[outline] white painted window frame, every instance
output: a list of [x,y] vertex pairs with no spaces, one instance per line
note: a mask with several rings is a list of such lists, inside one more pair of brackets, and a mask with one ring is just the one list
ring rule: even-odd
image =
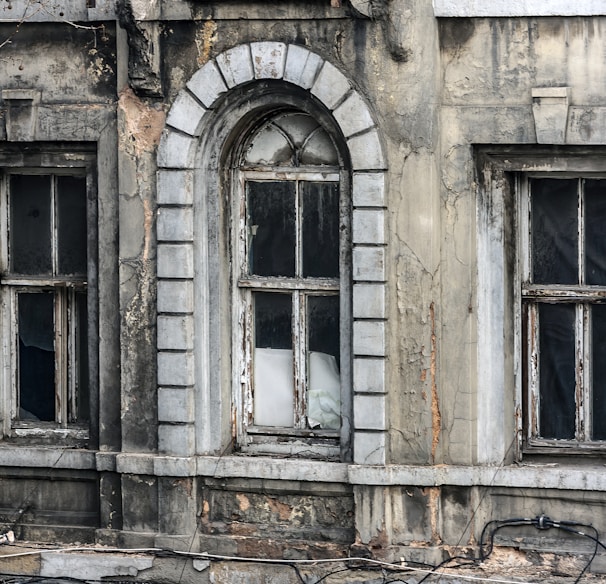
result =
[[[296,454],[304,447],[306,455],[313,454],[329,457],[339,457],[339,430],[306,430],[305,421],[306,404],[302,373],[297,374],[305,365],[304,342],[305,333],[304,314],[300,300],[294,300],[293,320],[295,383],[295,419],[293,428],[274,428],[256,427],[253,420],[254,406],[254,391],[252,377],[253,351],[254,342],[253,335],[252,292],[266,290],[292,290],[293,294],[309,291],[333,292],[341,298],[340,309],[341,380],[350,379],[351,341],[351,317],[347,312],[348,303],[342,300],[351,294],[349,283],[350,277],[349,244],[344,235],[350,232],[350,196],[346,189],[346,173],[336,168],[316,168],[303,166],[295,168],[280,168],[257,170],[235,170],[233,181],[232,218],[234,223],[232,248],[235,253],[233,264],[234,332],[233,347],[242,347],[242,351],[234,351],[233,381],[234,401],[238,414],[237,422],[239,447],[245,452]],[[341,237],[339,253],[340,275],[338,279],[297,277],[291,278],[249,276],[247,272],[248,260],[248,226],[246,218],[246,181],[277,181],[298,182],[331,182],[339,184],[340,211],[339,224]],[[341,382],[341,404],[351,401],[351,388]],[[298,221],[295,228],[301,229]]]
[[[575,174],[557,172],[553,173],[524,173],[516,176],[516,187],[518,203],[520,290],[520,321],[525,319],[527,323],[535,323],[532,329],[528,324],[527,337],[520,341],[526,344],[527,360],[524,371],[528,392],[525,401],[525,450],[529,452],[545,450],[551,452],[563,449],[569,451],[606,450],[606,441],[591,441],[590,435],[592,424],[591,386],[590,305],[604,297],[606,286],[584,286],[584,200],[583,178],[604,178],[604,175],[587,173]],[[548,285],[532,284],[532,248],[530,178],[577,179],[577,219],[579,242],[577,253],[580,285]],[[575,372],[576,382],[575,399],[576,403],[575,440],[549,439],[540,437],[540,393],[539,388],[541,363],[539,347],[539,302],[548,298],[551,303],[563,302],[575,305]]]
[[510,463],[529,455],[590,453],[593,449],[583,448],[576,449],[546,447],[527,449],[524,422],[524,411],[529,405],[523,401],[522,384],[524,373],[522,358],[522,300],[523,256],[519,250],[528,246],[521,226],[520,205],[521,189],[519,176],[548,173],[551,177],[593,175],[606,173],[606,148],[600,146],[588,147],[553,148],[548,146],[527,145],[523,146],[476,146],[477,175],[478,179],[476,224],[477,228],[477,292],[478,316],[477,367],[478,389],[476,397],[477,423],[477,446],[476,459],[479,464],[495,464]]
[[[351,195],[351,330],[352,374],[347,384],[351,389],[352,409],[342,421],[341,460],[365,464],[385,464],[388,453],[388,303],[387,280],[388,237],[387,230],[388,177],[382,135],[363,96],[357,91],[355,82],[326,60],[301,45],[262,41],[233,46],[202,66],[180,91],[169,111],[157,155],[158,173],[158,371],[159,451],[168,455],[223,454],[231,450],[234,437],[233,411],[224,387],[228,385],[231,400],[231,367],[228,380],[220,366],[230,349],[232,333],[228,340],[221,335],[229,326],[222,321],[223,283],[222,239],[218,227],[223,219],[219,202],[225,196],[216,189],[223,169],[217,163],[221,157],[220,148],[239,133],[237,127],[262,95],[271,96],[271,104],[264,103],[264,111],[281,106],[301,108],[305,104],[317,103],[341,136],[351,176],[347,188]],[[237,102],[241,94],[247,94],[246,102]],[[269,93],[265,87],[267,82],[275,84]]]

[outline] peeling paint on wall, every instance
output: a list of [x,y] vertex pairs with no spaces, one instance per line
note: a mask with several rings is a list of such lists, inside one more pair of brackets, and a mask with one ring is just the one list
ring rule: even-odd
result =
[[212,48],[217,39],[216,30],[217,32],[217,26],[216,22],[212,20],[207,20],[204,24],[202,28],[196,32],[196,36],[195,41],[198,53],[197,62],[200,67],[207,63],[209,61]]

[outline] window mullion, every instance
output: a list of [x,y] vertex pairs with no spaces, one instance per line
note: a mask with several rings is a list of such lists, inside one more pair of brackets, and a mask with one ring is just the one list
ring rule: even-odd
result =
[[584,285],[586,280],[585,275],[586,270],[585,267],[585,216],[584,218],[585,212],[584,189],[583,190],[584,181],[579,179],[578,184],[578,250],[577,248],[578,256],[578,281],[580,285]]
[[575,359],[575,393],[576,415],[576,439],[580,441],[584,441],[586,437],[587,422],[585,415],[587,411],[584,390],[587,374],[584,366],[587,361],[587,356],[586,352],[589,345],[586,338],[587,333],[588,311],[587,304],[580,303],[575,306],[576,310],[575,325],[575,348],[576,352]]
[[53,175],[51,182],[51,202],[50,206],[51,212],[51,252],[52,274],[53,277],[58,274],[58,228],[59,228],[57,219],[58,215],[57,184],[57,177]]
[[67,318],[67,303],[66,296],[67,290],[65,287],[55,288],[54,297],[55,357],[55,410],[56,420],[58,424],[64,427],[67,425],[67,403],[68,399],[67,392],[67,376],[68,364],[67,337],[69,336]]
[[295,418],[294,423],[294,428],[305,428],[307,411],[306,402],[306,384],[307,379],[306,364],[307,342],[306,319],[306,295],[299,291],[294,291],[292,296],[293,306],[293,322],[292,326],[293,342],[294,389],[295,393],[294,414]]
[[538,349],[539,345],[539,317],[538,304],[534,302],[527,304],[528,340],[528,382],[529,390],[528,394],[529,430],[529,438],[534,438],[540,435],[539,421],[540,417],[540,396],[539,387],[540,357]]

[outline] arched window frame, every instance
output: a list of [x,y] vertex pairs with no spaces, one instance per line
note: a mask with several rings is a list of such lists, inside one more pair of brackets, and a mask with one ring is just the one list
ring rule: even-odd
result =
[[[339,350],[335,360],[340,363],[339,418],[347,420],[351,417],[351,200],[348,162],[338,155],[339,150],[325,127],[321,123],[312,133],[321,132],[331,141],[325,144],[325,151],[329,148],[332,159],[307,164],[299,159],[297,147],[283,134],[292,151],[285,161],[269,161],[248,160],[248,152],[270,127],[281,133],[276,124],[292,115],[313,118],[300,110],[273,111],[263,117],[234,150],[231,177],[232,264],[233,326],[233,346],[239,349],[232,352],[234,377],[232,383],[236,416],[238,448],[248,452],[297,455],[304,447],[306,454],[338,459],[341,455],[340,443],[349,444],[349,424],[338,423],[338,427],[322,428],[309,421],[310,386],[308,377],[311,373],[308,322],[308,304],[310,297],[338,296],[339,300]],[[293,408],[292,424],[285,421],[291,417],[288,413],[276,416],[283,420],[268,427],[259,424],[257,395],[264,387],[255,387],[255,323],[254,296],[263,292],[290,296],[292,300]],[[295,271],[291,277],[254,275],[250,262],[252,240],[247,192],[249,183],[258,184],[271,183],[292,184],[295,194]],[[333,277],[305,277],[302,270],[302,220],[299,207],[302,203],[300,191],[306,184],[337,184],[338,208],[338,273]],[[304,151],[305,141],[300,150]]]
[[257,42],[233,47],[206,63],[179,93],[169,113],[158,151],[158,218],[157,229],[158,321],[158,450],[168,456],[216,455],[229,452],[234,436],[234,413],[229,392],[231,375],[225,380],[225,361],[231,350],[231,336],[226,339],[230,310],[224,306],[229,295],[225,272],[226,242],[222,239],[225,228],[224,192],[219,189],[227,171],[223,155],[247,129],[254,109],[256,119],[265,111],[281,106],[305,108],[306,104],[315,103],[342,137],[351,175],[352,226],[352,377],[351,382],[352,412],[342,425],[342,435],[348,435],[348,444],[341,443],[341,460],[365,464],[385,464],[387,449],[387,303],[386,164],[380,134],[370,110],[352,82],[331,63],[302,46],[271,42]]

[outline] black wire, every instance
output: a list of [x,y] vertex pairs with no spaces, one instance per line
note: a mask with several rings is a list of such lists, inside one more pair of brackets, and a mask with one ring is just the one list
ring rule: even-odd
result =
[[[599,538],[599,531],[592,525],[574,521],[555,521],[544,515],[533,518],[516,518],[504,520],[493,520],[486,523],[482,531],[479,544],[479,548],[480,560],[483,561],[489,557],[493,550],[494,544],[494,537],[497,531],[505,527],[510,527],[526,525],[531,525],[541,530],[545,530],[553,528],[584,537],[588,538],[595,543],[595,547],[591,556],[575,580],[574,584],[578,584],[582,577],[586,572],[595,558],[600,547],[606,550],[606,546]],[[494,528],[490,531],[488,552],[484,552],[484,540],[487,530],[494,525]],[[575,528],[591,529],[596,535],[592,535]]]

